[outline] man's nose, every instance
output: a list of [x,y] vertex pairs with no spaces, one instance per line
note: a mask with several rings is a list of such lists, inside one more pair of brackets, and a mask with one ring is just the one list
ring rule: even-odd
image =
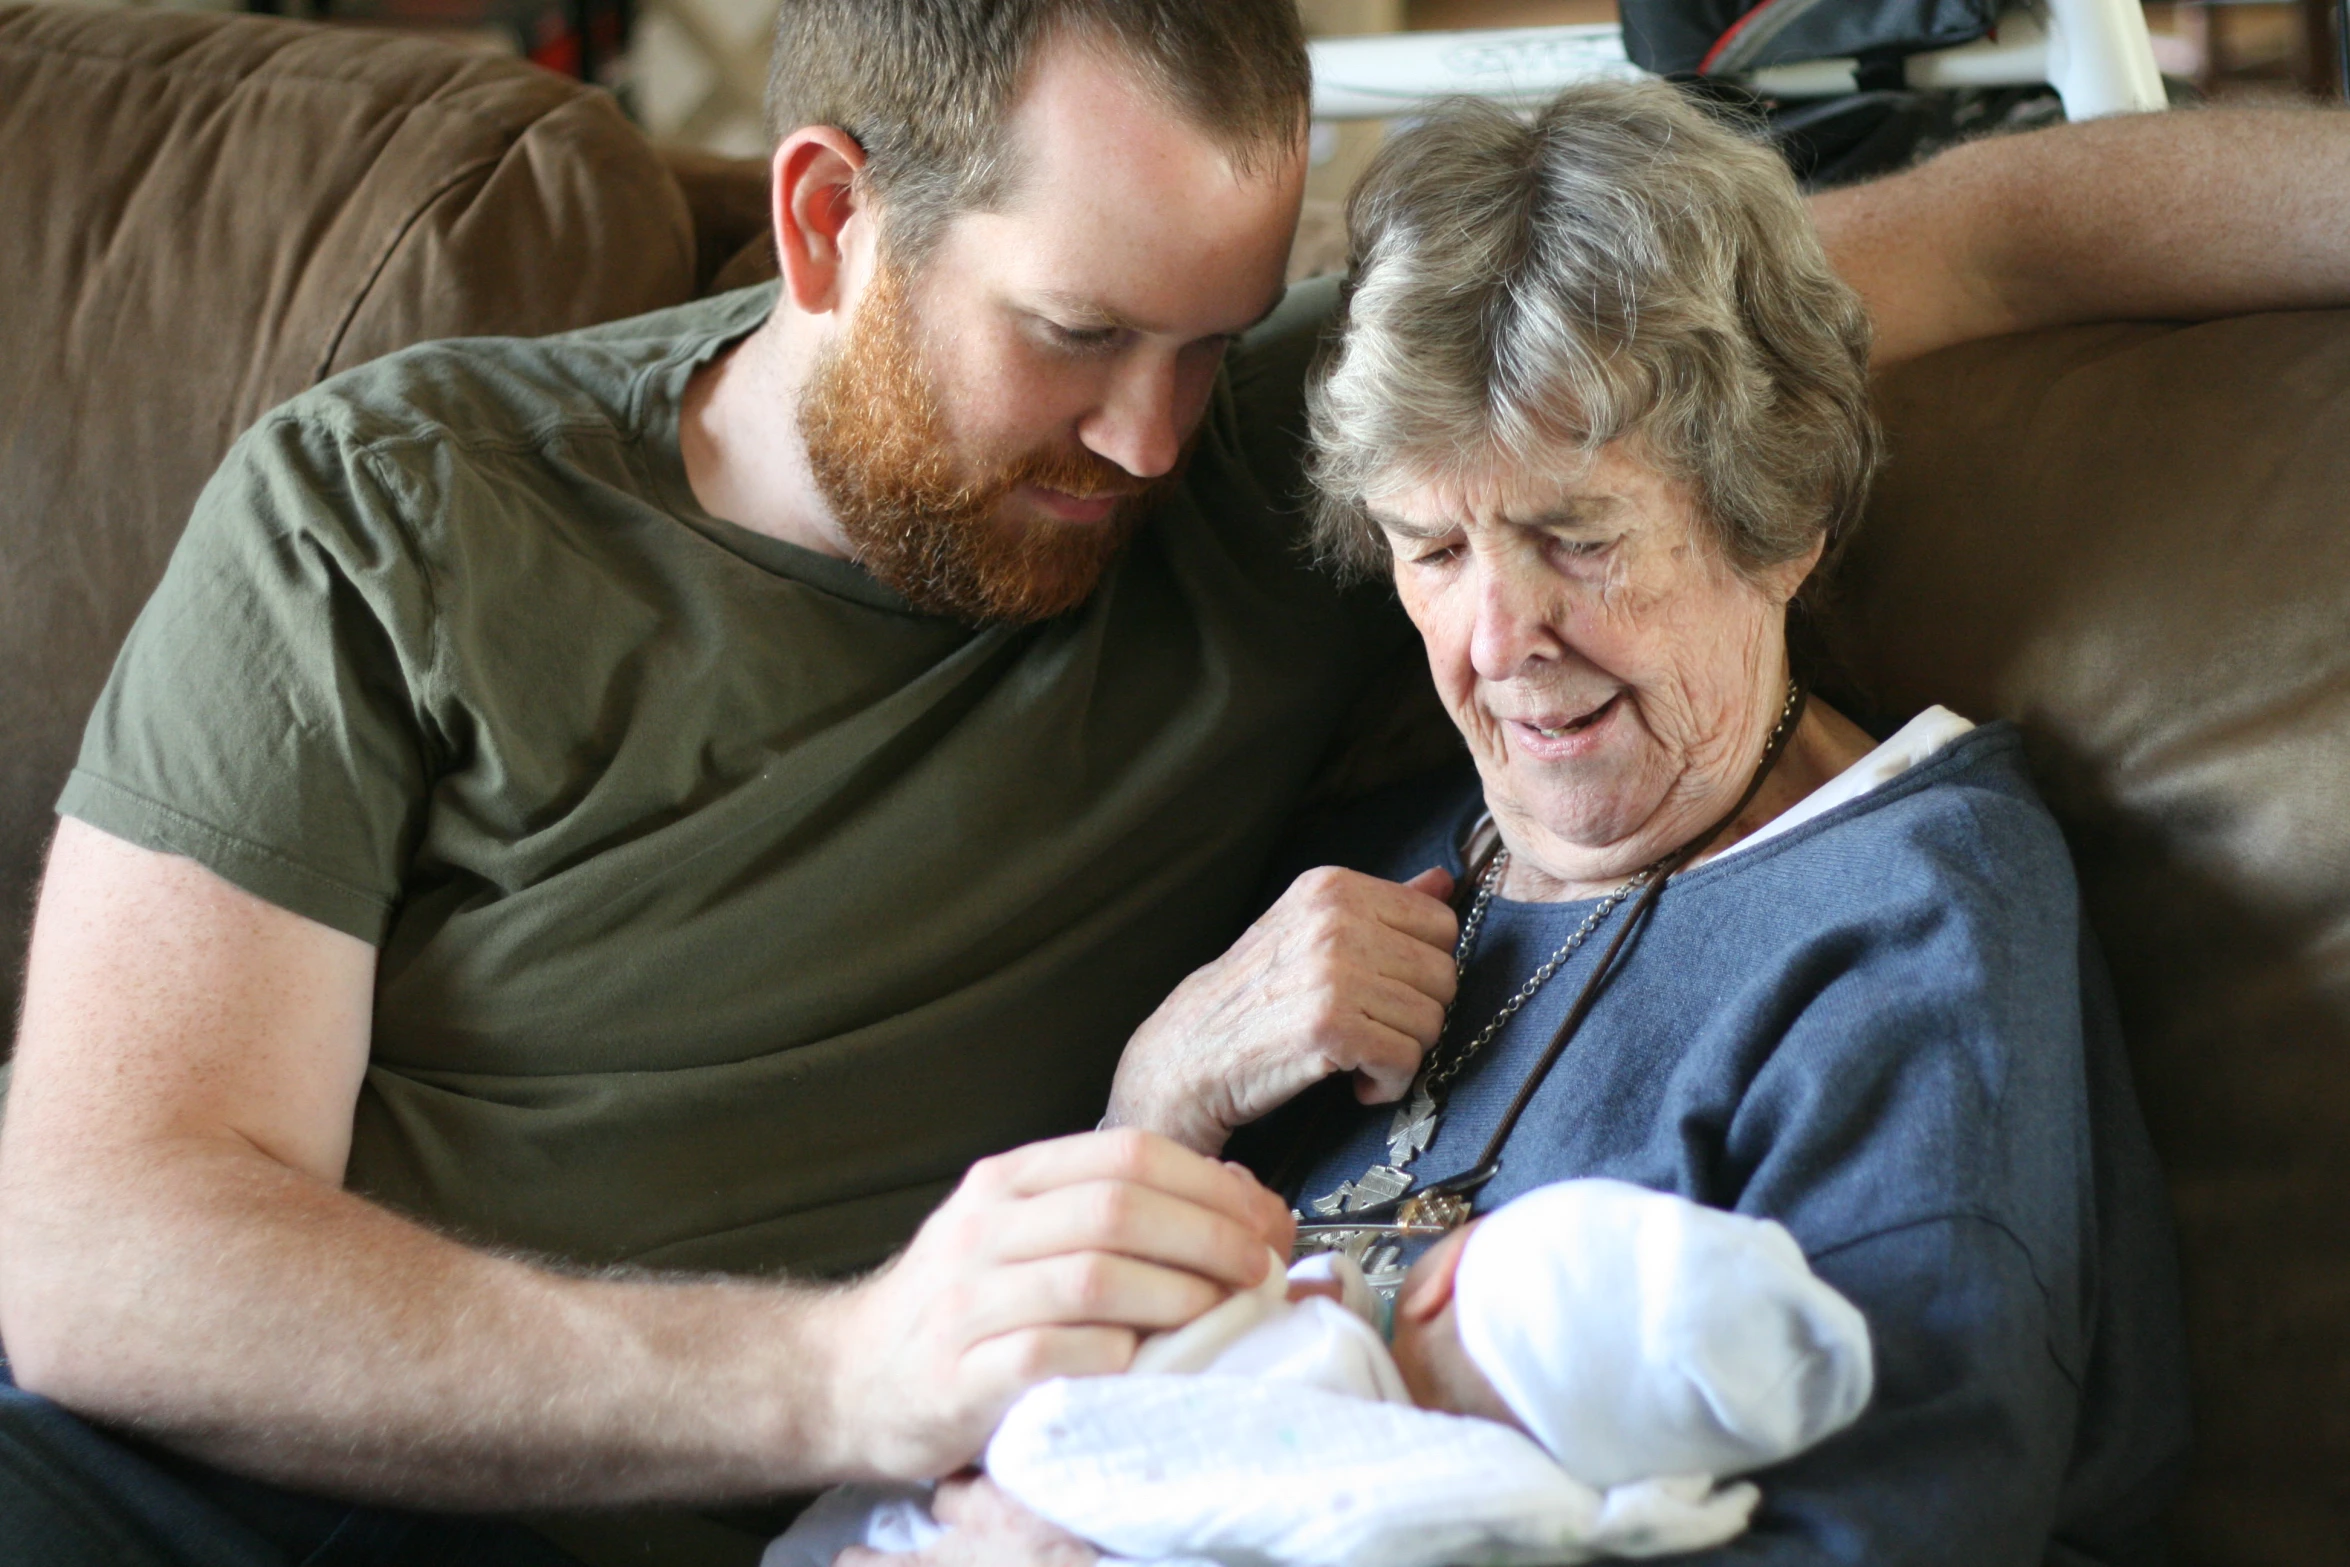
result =
[[1154,479],[1170,471],[1179,459],[1187,433],[1188,417],[1177,367],[1171,356],[1137,355],[1120,365],[1109,381],[1100,404],[1077,431],[1084,446],[1139,479]]
[[1533,664],[1558,659],[1565,645],[1551,619],[1558,597],[1541,566],[1486,556],[1472,559],[1474,614],[1470,651],[1472,665],[1480,678],[1497,681],[1519,677]]

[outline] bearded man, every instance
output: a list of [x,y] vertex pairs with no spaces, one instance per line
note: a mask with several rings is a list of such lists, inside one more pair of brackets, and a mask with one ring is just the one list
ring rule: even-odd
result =
[[[223,465],[93,717],[42,893],[0,1165],[0,1327],[20,1390],[0,1390],[0,1509],[49,1562],[302,1560],[329,1538],[389,1540],[371,1560],[547,1561],[550,1547],[481,1516],[522,1509],[741,1501],[853,1478],[935,1476],[967,1462],[1012,1396],[1043,1376],[1122,1368],[1136,1339],[1257,1280],[1288,1219],[1247,1176],[1160,1139],[1092,1126],[1124,1040],[1170,989],[1239,931],[1276,834],[1364,687],[1410,634],[1385,593],[1343,593],[1305,565],[1295,519],[1301,379],[1330,291],[1281,289],[1303,177],[1307,66],[1291,0],[793,0],[783,8],[772,95],[778,284],[558,339],[423,347],[338,378],[262,420]],[[1821,206],[1833,254],[1876,309],[1888,358],[1978,333],[2096,315],[2209,313],[2340,298],[2334,121],[2209,117],[2009,139]],[[1377,976],[1395,947],[1442,947],[1452,924],[1430,891],[1356,880],[1313,917],[1389,934],[1267,976],[1289,999],[1376,998],[1260,1011],[1313,1037],[1329,1068],[1393,1077],[1432,1037],[1443,999]]]

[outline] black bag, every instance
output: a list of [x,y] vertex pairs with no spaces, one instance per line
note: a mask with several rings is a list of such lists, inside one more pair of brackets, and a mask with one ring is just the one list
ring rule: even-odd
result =
[[1998,18],[2002,0],[1766,0],[1750,5],[1743,0],[1619,0],[1625,48],[1632,62],[1658,75],[1733,75],[1772,65],[1833,58],[1885,59],[1967,43],[1988,34]]

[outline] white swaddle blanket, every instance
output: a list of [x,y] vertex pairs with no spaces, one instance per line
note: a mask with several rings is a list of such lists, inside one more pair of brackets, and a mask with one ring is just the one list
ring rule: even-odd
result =
[[[985,1453],[994,1482],[1037,1513],[1122,1559],[1395,1567],[1570,1562],[1704,1549],[1739,1533],[1758,1499],[1754,1487],[1714,1481],[1788,1457],[1856,1418],[1870,1387],[1866,1329],[1856,1310],[1813,1276],[1783,1229],[1621,1183],[1588,1179],[1541,1188],[1485,1218],[1464,1251],[1454,1289],[1463,1345],[1521,1419],[1551,1450],[1506,1425],[1412,1407],[1352,1265],[1316,1257],[1142,1347],[1128,1375],[1047,1381],[1013,1404]],[[938,1537],[923,1487],[845,1487],[826,1495],[769,1548],[761,1567],[825,1567],[848,1544],[905,1552]],[[1348,1300],[1285,1300],[1289,1278],[1336,1272]]]

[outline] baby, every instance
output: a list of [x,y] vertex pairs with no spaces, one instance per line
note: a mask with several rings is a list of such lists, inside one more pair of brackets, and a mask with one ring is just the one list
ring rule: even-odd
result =
[[[1361,1273],[1342,1258],[1317,1256],[1142,1346],[1128,1375],[1047,1381],[1014,1403],[986,1450],[993,1481],[1035,1513],[1120,1558],[1411,1567],[1460,1563],[1558,1563],[1704,1549],[1742,1531],[1758,1497],[1753,1486],[1714,1483],[1789,1458],[1856,1419],[1872,1387],[1868,1333],[1859,1312],[1813,1274],[1785,1229],[1611,1180],[1574,1180],[1536,1189],[1442,1240],[1414,1265],[1396,1296],[1391,1344],[1381,1340]],[[845,1487],[827,1494],[767,1550],[762,1567],[825,1567],[845,1545],[912,1551],[939,1535],[919,1488]]]

